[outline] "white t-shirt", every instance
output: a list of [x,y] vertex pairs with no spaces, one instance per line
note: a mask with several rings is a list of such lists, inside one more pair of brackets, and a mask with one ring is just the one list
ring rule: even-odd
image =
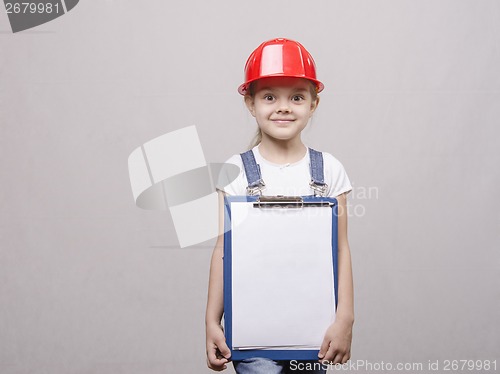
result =
[[[252,149],[255,157],[256,162],[260,167],[262,178],[266,186],[262,191],[262,195],[271,196],[281,195],[288,196],[298,196],[313,195],[314,193],[309,184],[311,180],[310,169],[310,160],[309,151],[307,151],[304,157],[297,162],[283,165],[273,163],[263,158],[259,151],[258,145]],[[352,189],[348,176],[342,164],[331,154],[323,152],[324,176],[325,183],[328,185],[327,197],[336,197],[345,192],[350,192]],[[217,189],[223,191],[229,195],[247,195],[246,189],[248,184],[241,156],[238,154],[229,158],[226,163],[235,165],[240,169],[239,173],[234,181],[228,184],[223,182],[232,180],[223,169],[219,178]]]

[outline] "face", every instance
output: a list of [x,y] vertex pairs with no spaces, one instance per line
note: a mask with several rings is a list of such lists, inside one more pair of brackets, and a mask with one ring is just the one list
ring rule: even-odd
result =
[[251,114],[255,117],[262,134],[263,139],[267,137],[277,140],[286,141],[292,141],[299,138],[302,131],[306,126],[317,106],[319,101],[318,97],[314,98],[311,90],[312,84],[307,80],[302,78],[284,77],[272,77],[258,80],[255,84],[253,96],[245,96],[245,102]]

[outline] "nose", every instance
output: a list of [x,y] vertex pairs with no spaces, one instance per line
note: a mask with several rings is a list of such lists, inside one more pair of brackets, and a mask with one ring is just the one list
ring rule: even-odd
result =
[[288,100],[280,100],[278,103],[276,110],[277,113],[288,113],[291,111]]

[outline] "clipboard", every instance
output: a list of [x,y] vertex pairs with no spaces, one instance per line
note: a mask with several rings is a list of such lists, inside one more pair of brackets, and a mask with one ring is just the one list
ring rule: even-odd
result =
[[226,196],[225,200],[223,269],[224,275],[224,327],[226,342],[232,353],[232,361],[255,357],[261,357],[279,360],[318,360],[318,352],[327,328],[334,321],[338,291],[337,282],[338,246],[338,204],[336,198],[306,196],[302,197],[268,196]]

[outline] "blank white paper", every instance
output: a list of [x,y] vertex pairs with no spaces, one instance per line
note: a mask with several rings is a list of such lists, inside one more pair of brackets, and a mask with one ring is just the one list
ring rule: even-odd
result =
[[254,208],[252,203],[239,203],[231,203],[231,214],[233,221],[239,223],[232,226],[232,325],[233,349],[267,348],[276,349],[319,349],[327,328],[333,322],[335,315],[334,284],[332,250],[332,209],[323,207],[306,207],[299,209],[284,209]]

